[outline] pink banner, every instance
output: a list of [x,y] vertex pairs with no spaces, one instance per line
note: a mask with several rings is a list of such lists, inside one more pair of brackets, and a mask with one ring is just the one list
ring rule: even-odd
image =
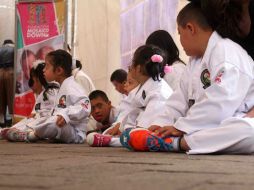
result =
[[55,13],[54,4],[50,2],[38,3],[32,2],[34,3],[20,3],[17,5],[19,18],[20,18],[21,25],[24,44],[25,45],[27,45],[37,43],[46,39],[59,35],[57,24],[56,14]]

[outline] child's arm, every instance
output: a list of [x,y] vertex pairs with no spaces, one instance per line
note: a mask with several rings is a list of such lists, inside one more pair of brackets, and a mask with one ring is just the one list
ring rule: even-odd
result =
[[[91,106],[90,102],[88,98],[84,96],[82,97],[78,97],[74,95],[68,95],[68,98],[67,96],[66,101],[68,101],[70,105],[63,109],[58,110],[56,114],[57,115],[62,117],[65,121],[65,123],[75,122],[78,123],[90,115],[91,110]],[[59,118],[58,121],[60,125],[62,124],[63,120],[58,117]]]

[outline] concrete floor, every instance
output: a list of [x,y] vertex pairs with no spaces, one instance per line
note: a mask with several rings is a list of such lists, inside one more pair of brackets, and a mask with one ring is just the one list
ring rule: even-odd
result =
[[239,189],[244,190],[249,190],[254,189],[254,156],[234,155],[206,155],[190,156],[185,154],[167,153],[151,153],[131,152],[123,148],[93,148],[86,145],[76,145],[54,144],[38,143],[34,144],[24,143],[11,143],[4,141],[0,141],[0,156],[1,160],[0,169],[0,190],[12,190],[17,189],[21,190],[25,189],[54,190],[74,190],[79,189],[96,190],[94,189],[111,190],[115,189],[126,190],[140,189],[153,190],[161,189],[166,190],[170,189],[183,190],[210,190],[214,189],[233,190]]

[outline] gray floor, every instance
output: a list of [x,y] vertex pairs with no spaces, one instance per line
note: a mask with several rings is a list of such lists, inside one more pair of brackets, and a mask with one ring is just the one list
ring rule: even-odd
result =
[[122,190],[129,189],[155,190],[160,189],[165,190],[169,189],[186,190],[206,190],[214,189],[233,190],[237,189],[246,190],[254,189],[254,156],[234,155],[206,155],[190,156],[185,154],[165,153],[151,153],[131,152],[122,148],[91,148],[84,144],[80,145],[49,144],[43,143],[32,144],[24,143],[11,143],[4,141],[0,141],[0,156],[1,160],[0,173],[0,190],[27,189],[49,189],[63,190],[86,189],[92,190],[95,189],[117,189]]

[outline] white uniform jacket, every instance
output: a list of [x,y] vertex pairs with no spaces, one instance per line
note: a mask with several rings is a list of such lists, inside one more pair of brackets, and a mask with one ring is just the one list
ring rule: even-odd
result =
[[71,76],[64,80],[59,90],[59,92],[57,96],[54,109],[52,113],[52,115],[58,115],[62,116],[65,120],[67,124],[71,125],[73,127],[77,130],[78,135],[84,138],[85,129],[88,121],[88,116],[90,115],[91,109],[91,105],[89,100],[81,86],[75,81],[73,76]]
[[95,90],[95,87],[90,77],[88,75],[87,76],[83,70],[79,70],[79,68],[77,68],[72,71],[72,75],[73,75],[76,82],[82,86],[85,91],[87,98],[91,92]]
[[45,99],[44,94],[44,90],[37,96],[36,101],[34,108],[34,109],[36,113],[36,118],[43,117],[49,117],[51,114],[51,112],[54,107],[55,100],[59,89],[53,88],[48,90],[46,94],[47,95],[47,99]]
[[167,72],[163,78],[168,84],[172,89],[174,91],[178,88],[180,81],[182,75],[185,69],[186,65],[181,62],[178,61],[174,62],[172,66],[170,67],[172,67],[172,71],[168,73]]
[[214,31],[210,38],[204,55],[202,59],[192,58],[181,78],[180,86],[168,100],[166,110],[162,111],[161,115],[153,123],[161,126],[173,124],[176,128],[189,134],[207,128],[216,128],[225,119],[232,116],[243,116],[254,104],[253,68],[254,64],[250,56],[237,44],[228,39],[223,39]]
[[135,127],[136,126],[146,128],[150,127],[151,124],[153,120],[156,116],[160,109],[162,109],[165,105],[166,101],[170,96],[172,94],[172,90],[169,86],[164,80],[165,79],[160,79],[160,81],[155,81],[151,78],[150,77],[143,85],[139,85],[136,93],[131,104],[132,110],[128,115],[128,119],[123,124],[125,129],[131,126]]

